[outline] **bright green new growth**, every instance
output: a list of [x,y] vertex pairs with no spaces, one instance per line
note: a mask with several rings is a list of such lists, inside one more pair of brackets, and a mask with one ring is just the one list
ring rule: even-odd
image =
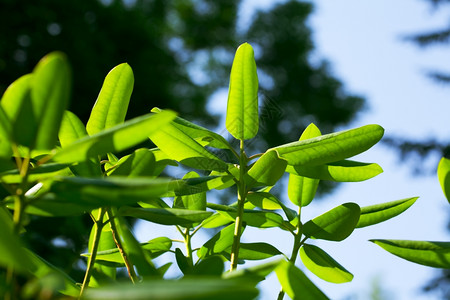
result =
[[[351,282],[353,275],[320,247],[321,240],[338,242],[347,238],[355,229],[373,225],[395,217],[410,207],[418,198],[408,198],[360,208],[357,203],[344,203],[310,220],[302,220],[302,210],[314,200],[320,181],[355,182],[367,180],[383,172],[380,165],[349,160],[354,156],[368,150],[382,138],[384,129],[378,125],[369,125],[340,132],[323,135],[315,124],[307,126],[298,141],[274,147],[250,156],[246,154],[247,140],[256,137],[258,130],[258,82],[253,48],[245,42],[237,49],[231,72],[226,120],[226,127],[239,146],[216,133],[176,116],[174,112],[154,108],[150,114],[124,121],[135,81],[129,64],[120,64],[107,75],[86,126],[72,113],[66,110],[69,92],[70,74],[66,59],[61,53],[51,53],[41,61],[32,73],[21,77],[7,89],[0,102],[0,181],[10,194],[0,201],[0,264],[5,270],[6,284],[0,287],[0,296],[12,299],[17,296],[16,290],[24,289],[18,282],[27,281],[38,284],[55,295],[67,297],[89,299],[155,298],[174,299],[253,299],[258,295],[256,285],[272,272],[276,273],[282,288],[277,299],[283,299],[285,292],[293,299],[329,299],[295,264],[299,256],[306,268],[321,279],[335,283]],[[88,260],[83,281],[78,283],[66,274],[21,245],[19,236],[26,231],[28,216],[43,217],[79,216],[89,214],[93,221],[87,252],[80,255]],[[395,240],[372,240],[377,244],[396,255],[414,262],[436,267],[449,268],[449,245],[445,242],[418,242]],[[142,220],[175,228],[181,237],[178,241],[162,235],[143,243],[138,242],[126,219]],[[292,234],[290,257],[274,245],[256,240],[245,232],[246,226],[258,228],[276,228]],[[230,204],[213,203],[209,190],[221,191],[235,186],[237,190],[236,199]],[[438,174],[444,192],[448,199],[450,164],[444,158],[439,165]],[[272,190],[286,173],[290,174],[286,197],[275,195]],[[162,279],[172,264],[180,270],[183,280]],[[195,234],[205,228],[216,228],[216,234],[204,242]],[[178,167],[178,178],[160,176],[167,166]],[[130,282],[118,284],[118,267],[125,267]],[[153,259],[163,254],[173,259],[163,266],[154,265]],[[246,269],[238,266],[250,260],[255,261],[275,258]],[[149,138],[158,148],[134,148]],[[46,285],[52,275],[58,281],[58,285]],[[199,171],[183,172],[182,165]],[[244,233],[250,242],[242,243],[241,238]],[[316,238],[318,246],[306,242]],[[231,267],[224,273],[227,260]],[[118,158],[124,150],[129,152]],[[18,281],[17,274],[24,277]]]

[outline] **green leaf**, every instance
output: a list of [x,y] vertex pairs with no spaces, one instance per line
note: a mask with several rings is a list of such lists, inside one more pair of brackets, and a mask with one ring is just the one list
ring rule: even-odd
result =
[[52,52],[44,57],[38,64],[33,71],[33,75],[31,83],[31,97],[33,112],[37,122],[37,134],[35,138],[35,143],[34,148],[40,150],[48,150],[53,149],[56,143],[60,126],[65,110],[68,105],[70,96],[71,74],[69,65],[66,57],[63,53],[57,52]]
[[128,216],[132,217],[146,220],[152,222],[164,225],[178,225],[186,227],[190,226],[194,223],[197,223],[202,221],[209,217],[213,212],[206,211],[202,210],[193,210],[170,208],[144,208],[124,207],[119,210],[119,213],[123,216]]
[[[317,179],[306,178],[297,174],[290,172],[288,186],[288,197],[292,203],[298,206],[306,206],[311,203],[314,198],[319,184],[319,180]],[[315,124],[311,123],[304,131],[298,140],[301,141],[317,137],[321,135],[320,131]],[[288,173],[292,166],[287,166],[286,170]]]
[[287,207],[276,197],[270,193],[266,192],[249,192],[246,199],[255,206],[264,209],[271,210],[282,209],[285,213],[288,219],[290,220],[294,219],[297,215],[295,211]]
[[[243,221],[249,226],[261,228],[265,228],[278,227],[284,229],[284,224],[282,216],[276,213],[272,212],[259,211],[251,210],[244,210]],[[235,221],[238,212],[228,211],[217,211],[222,215],[233,218]]]
[[317,217],[309,221],[304,225],[303,230],[304,235],[308,237],[333,241],[341,241],[348,237],[354,230],[360,216],[360,207],[354,203],[344,203]]
[[12,144],[11,146],[12,138],[12,129],[11,122],[8,117],[2,106],[0,106],[0,157],[3,158],[10,158],[12,155]]
[[185,275],[191,274],[192,272],[192,266],[179,248],[176,248],[175,251],[175,256],[177,264],[181,272]]
[[192,274],[198,276],[221,276],[224,270],[224,260],[222,257],[213,255],[214,256],[209,256],[202,259],[199,263],[194,266]]
[[450,269],[450,242],[422,241],[398,240],[383,240],[370,240],[389,252],[406,260],[419,264],[432,267]]
[[368,150],[382,138],[385,129],[378,125],[367,125],[362,127],[330,134],[324,135],[318,137],[290,143],[270,149],[278,152],[280,157],[286,159],[289,165],[297,166],[306,165],[314,166],[343,160]]
[[[144,252],[146,252],[151,258],[155,258],[168,251],[169,251],[172,246],[172,240],[166,237],[159,237],[144,243],[139,243]],[[118,264],[122,266],[124,262],[118,248],[114,247],[115,248],[105,249],[97,252],[96,261],[100,263],[105,262]],[[88,258],[91,253],[85,253],[81,255]]]
[[[44,180],[48,178],[52,178],[58,176],[70,175],[70,171],[66,168],[71,165],[70,164],[49,163],[49,164],[40,165],[36,167],[29,169],[28,175],[27,179],[31,182],[35,181]],[[18,183],[23,182],[23,177],[20,173],[20,171],[16,168],[0,173],[0,177],[2,181],[9,184]]]
[[326,281],[334,283],[343,283],[352,281],[353,275],[337,262],[322,249],[314,245],[304,244],[300,251],[300,256],[305,266],[313,273],[320,278]]
[[58,286],[58,292],[68,296],[74,297],[78,297],[80,292],[78,287],[75,281],[71,278],[64,272],[58,268],[48,262],[41,257],[27,249],[23,249],[25,250],[27,265],[28,263],[29,270],[36,278],[42,279],[47,276],[52,275],[56,276],[61,282]]
[[11,123],[12,139],[16,144],[25,146],[31,148],[35,140],[38,126],[38,121],[33,113],[31,95],[31,89],[33,74],[28,74],[19,78],[10,85],[2,96],[1,105]]
[[185,278],[181,280],[156,280],[135,284],[116,284],[96,289],[88,289],[82,299],[88,300],[93,299],[97,300],[148,299],[192,300],[227,300],[231,299],[240,300],[246,300],[253,299],[258,295],[258,291],[254,286],[250,285],[244,280],[225,280],[217,278]]
[[117,216],[115,209],[111,209],[114,217],[110,217],[110,221],[115,227],[117,231],[116,236],[117,241],[121,246],[123,250],[123,255],[130,261],[133,266],[135,266],[139,275],[145,278],[159,276],[159,274],[155,267],[151,261],[151,257],[143,250],[140,244],[136,239],[132,233],[128,225],[125,221],[121,216]]
[[126,176],[131,178],[136,177],[147,177],[155,176],[156,172],[155,173],[156,160],[152,150],[144,148],[136,150],[131,154],[121,158],[118,162],[108,169],[106,169],[106,173],[110,176]]
[[241,140],[252,139],[257,133],[259,124],[258,109],[258,81],[254,56],[253,49],[250,44],[246,43],[240,45],[236,52],[231,71],[226,118],[226,127],[229,133],[235,138]]
[[51,182],[49,187],[45,184],[38,193],[28,195],[29,199],[32,203],[27,206],[27,213],[48,216],[62,216],[77,215],[99,207],[110,206],[115,206],[117,207],[134,204],[140,201],[155,197],[159,197],[166,194],[170,181],[169,179],[155,178],[132,178],[134,179],[120,177],[100,178],[62,177],[56,178]]
[[[175,197],[173,207],[175,208],[179,208],[191,210],[201,210],[206,211],[206,192],[200,192],[202,193],[197,193],[188,195],[180,196]],[[183,178],[183,179],[194,178],[199,178],[200,176],[195,172],[188,172]]]
[[[208,151],[200,144],[175,126],[172,121],[172,123],[150,133],[149,137],[156,145],[160,149],[170,158],[190,167],[203,170],[210,170],[225,171],[228,167],[226,163]],[[162,111],[156,115],[162,114],[166,111]]]
[[268,151],[261,156],[249,170],[245,178],[248,188],[251,188],[257,186],[273,186],[281,178],[285,171],[287,164],[287,162],[279,157],[276,151]]
[[[261,242],[255,243],[240,243],[239,252],[239,259],[248,260],[261,260],[273,257],[274,256],[282,254],[277,248],[269,244]],[[231,247],[225,251],[229,254],[231,254]]]
[[361,208],[361,213],[359,221],[356,226],[356,228],[360,228],[373,225],[387,220],[396,216],[400,214],[414,204],[418,197],[413,197],[385,203],[364,207]]
[[283,260],[279,264],[275,270],[276,274],[284,292],[293,300],[303,299],[308,300],[313,300],[328,299],[328,297],[316,286],[310,280],[303,272],[290,262]]
[[76,141],[88,135],[85,127],[81,120],[73,113],[69,111],[65,111],[62,121],[58,136],[60,143],[62,148],[64,148]]
[[107,129],[123,122],[125,118],[133,88],[134,82],[133,72],[130,66],[126,63],[122,63],[111,70],[106,77],[87,124],[86,128],[89,135],[94,135],[105,129]]
[[231,224],[220,231],[216,234],[203,245],[197,252],[198,257],[201,259],[205,258],[206,256],[210,256],[215,254],[219,254],[224,251],[232,245],[233,241],[234,233],[234,229],[235,225]]
[[221,214],[217,213],[215,213],[203,221],[201,225],[203,229],[204,228],[215,228],[227,225],[235,221],[229,216],[225,216]]
[[[232,147],[225,138],[220,135],[205,128],[188,121],[180,117],[176,117],[172,123],[175,127],[190,137],[203,146],[207,146],[219,149],[232,149]],[[151,112],[161,112],[162,110],[158,108],[153,108]]]
[[4,212],[0,214],[0,265],[13,268],[22,273],[25,273],[30,267],[31,262],[21,246],[21,244],[17,236],[13,234],[12,230],[13,228],[13,223],[12,219],[8,213]]
[[243,269],[243,268],[235,270],[231,272],[227,272],[222,275],[223,278],[228,279],[235,279],[239,280],[246,279],[250,279],[255,281],[255,286],[259,282],[265,279],[265,277],[269,275],[284,259],[277,259],[264,263],[260,264],[247,268]]
[[370,179],[378,175],[383,172],[382,168],[376,163],[365,163],[346,160],[334,162],[325,165],[313,166],[289,166],[286,168],[286,172],[297,175],[323,180],[327,180],[339,182],[358,182]]
[[119,152],[124,150],[146,140],[148,136],[151,132],[160,130],[176,116],[173,112],[168,111],[158,114],[150,114],[139,117],[100,132],[91,136],[87,136],[79,140],[60,150],[54,152],[53,161],[69,163],[84,161],[92,157],[105,154],[111,152]]
[[437,173],[441,187],[444,193],[444,194],[450,204],[450,159],[443,157],[440,161],[438,167]]

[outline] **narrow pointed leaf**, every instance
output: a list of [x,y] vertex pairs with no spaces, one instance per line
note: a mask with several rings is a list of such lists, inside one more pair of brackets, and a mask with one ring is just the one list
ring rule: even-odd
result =
[[127,216],[142,219],[152,222],[164,225],[178,225],[186,227],[190,226],[194,223],[200,222],[209,217],[214,212],[210,212],[199,210],[192,210],[172,208],[144,208],[124,207],[119,210],[120,215]]
[[423,265],[432,267],[450,269],[450,242],[421,241],[399,240],[370,240],[392,254],[412,262]]
[[343,283],[352,281],[353,275],[337,262],[322,249],[314,245],[304,244],[300,251],[300,256],[305,266],[313,273],[320,278],[326,281],[334,283]]
[[[172,123],[175,127],[190,137],[203,146],[207,146],[219,149],[232,149],[232,147],[226,139],[220,135],[203,127],[198,125],[177,116]],[[151,112],[161,112],[162,110],[158,108],[153,108]]]
[[[158,148],[164,152],[168,157],[190,167],[203,170],[212,170],[223,171],[227,170],[227,164],[223,161],[205,149],[203,146],[187,135],[171,123],[164,127],[154,131],[149,134],[150,139],[156,144]],[[157,115],[165,113],[163,111],[157,114]]]
[[418,197],[414,197],[395,201],[364,207],[361,208],[361,213],[360,218],[355,228],[360,228],[373,225],[387,220],[392,218],[400,214],[406,210],[415,203]]
[[[311,203],[315,196],[318,187],[319,181],[318,179],[307,178],[296,173],[290,172],[288,186],[288,197],[292,203],[298,206],[306,206]],[[311,123],[304,131],[298,140],[301,141],[317,137],[321,135],[319,128],[315,124]],[[288,173],[292,166],[287,166],[286,170]]]
[[33,148],[40,150],[48,150],[53,149],[56,143],[60,126],[64,112],[68,105],[70,96],[71,74],[67,59],[64,54],[57,52],[52,52],[46,56],[41,60],[33,71],[33,76],[31,82],[31,103],[35,119],[37,122],[37,130],[35,138],[35,144]]
[[[261,242],[256,243],[240,243],[239,252],[239,259],[248,260],[261,260],[273,257],[274,256],[282,254],[277,248],[269,244]],[[231,253],[231,247],[225,251],[229,254]]]
[[341,241],[348,237],[353,231],[359,219],[360,213],[360,207],[354,203],[344,203],[317,217],[309,221],[304,225],[303,230],[304,235],[308,237],[333,241]]
[[93,299],[98,300],[147,299],[195,300],[230,300],[228,299],[243,300],[253,299],[258,295],[258,291],[254,286],[249,284],[244,280],[225,280],[218,278],[185,278],[181,280],[154,280],[137,284],[116,284],[100,288],[87,290],[82,299],[87,300]]
[[[278,214],[273,212],[269,212],[252,210],[244,210],[243,221],[249,226],[261,228],[266,228],[277,227],[284,228],[284,224],[282,216]],[[220,214],[236,219],[237,212],[229,211],[219,211]]]
[[106,77],[101,90],[92,111],[86,127],[88,133],[92,135],[121,123],[125,120],[125,117],[132,92],[134,83],[134,78],[132,68],[126,63],[122,63],[111,70]]
[[220,231],[216,234],[203,245],[197,252],[197,256],[201,259],[205,257],[210,255],[219,254],[224,251],[231,246],[233,242],[234,230],[234,224],[231,224]]
[[341,182],[358,182],[370,179],[378,175],[383,172],[382,168],[376,163],[364,163],[347,160],[330,163],[325,165],[313,166],[289,166],[286,168],[286,172],[311,178]]
[[231,135],[237,139],[244,140],[253,138],[257,133],[259,124],[258,109],[258,81],[256,69],[256,64],[254,58],[253,48],[247,43],[240,45],[236,52],[231,71],[228,99],[226,121],[226,128]]
[[297,300],[297,299],[316,300],[328,299],[328,297],[315,285],[310,280],[300,269],[290,262],[282,260],[275,270],[276,274],[284,292],[292,299]]
[[377,143],[382,137],[384,133],[384,129],[378,125],[367,125],[362,127],[330,134],[324,135],[314,138],[308,139],[279,146],[271,149],[277,151],[281,157],[287,160],[289,165],[297,166],[306,165],[316,165],[325,164],[342,160],[354,156],[367,150]]
[[103,155],[109,152],[119,152],[124,150],[146,140],[149,134],[153,131],[158,131],[171,121],[175,116],[174,112],[167,111],[159,114],[149,114],[128,121],[124,123],[100,132],[94,135],[85,137],[60,150],[54,152],[53,160],[60,162],[80,162],[99,155]]
[[441,159],[439,163],[437,172],[439,181],[444,194],[450,204],[450,159],[446,159],[445,157]]
[[250,188],[257,186],[273,186],[281,177],[284,173],[287,165],[287,162],[279,157],[276,151],[268,151],[261,156],[250,169],[247,174],[245,178],[247,185]]

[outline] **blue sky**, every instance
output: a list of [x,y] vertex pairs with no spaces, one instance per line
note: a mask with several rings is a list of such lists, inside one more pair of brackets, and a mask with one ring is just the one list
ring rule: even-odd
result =
[[[361,113],[355,121],[344,129],[375,123],[382,125],[386,131],[386,135],[395,135],[413,139],[425,139],[432,137],[444,141],[450,140],[450,121],[448,117],[450,110],[450,88],[435,83],[423,76],[426,69],[450,70],[450,48],[440,47],[423,50],[401,39],[406,34],[447,25],[450,10],[435,11],[423,0],[381,0],[373,1],[351,0],[329,1],[317,0],[315,11],[309,21],[313,31],[313,37],[316,47],[315,58],[324,58],[330,61],[335,76],[343,81],[347,91],[367,97],[369,109]],[[438,299],[428,294],[420,294],[420,289],[435,273],[434,269],[409,263],[389,254],[367,240],[374,238],[426,240],[450,240],[449,233],[445,230],[450,214],[450,208],[442,193],[436,176],[415,177],[412,173],[413,160],[406,164],[399,164],[397,155],[394,150],[382,145],[377,145],[366,153],[357,158],[362,161],[377,162],[383,167],[384,173],[371,180],[362,183],[344,184],[333,194],[316,204],[312,204],[303,210],[304,220],[312,218],[344,202],[355,202],[363,206],[415,196],[421,197],[411,208],[399,217],[376,226],[358,230],[343,243],[318,242],[319,245],[356,276],[351,283],[336,285],[325,282],[304,271],[331,299],[368,299],[372,282],[377,280],[392,299],[402,300],[411,299]],[[286,253],[290,253],[291,236],[280,234],[280,230],[251,231],[246,229],[246,235],[273,243]],[[268,8],[276,2],[269,0],[247,0],[241,7],[240,24],[245,25],[251,17],[255,8]],[[275,299],[280,287],[276,278],[272,275],[262,286],[262,299]],[[426,162],[433,169],[439,157],[433,157]],[[137,229],[138,236],[144,240],[152,237]]]

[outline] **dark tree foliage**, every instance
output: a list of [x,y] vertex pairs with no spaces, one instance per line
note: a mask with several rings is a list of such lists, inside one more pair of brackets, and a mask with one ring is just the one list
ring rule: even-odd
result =
[[[306,22],[314,7],[309,3],[288,1],[269,10],[257,12],[249,27],[237,31],[236,26],[240,1],[220,0],[100,0],[0,0],[0,94],[19,76],[29,73],[40,58],[51,51],[58,50],[66,53],[72,65],[73,77],[72,99],[70,109],[86,122],[106,74],[113,66],[127,61],[134,71],[135,85],[127,118],[147,113],[154,106],[173,109],[186,119],[194,120],[210,127],[217,125],[218,116],[212,116],[206,109],[208,97],[219,88],[227,87],[229,72],[236,47],[243,41],[248,41],[255,46],[261,85],[261,125],[259,138],[252,144],[253,150],[297,140],[303,130],[310,122],[314,122],[326,133],[350,121],[363,106],[364,98],[347,94],[339,80],[331,75],[329,64],[325,61],[312,64],[309,59],[314,50],[311,38],[311,30]],[[78,254],[85,248],[90,226],[90,221],[76,218],[52,219],[35,218],[28,221],[35,223],[30,228],[41,228],[46,230],[25,233],[24,239],[36,252],[63,269],[70,270],[72,277],[80,281]]]

